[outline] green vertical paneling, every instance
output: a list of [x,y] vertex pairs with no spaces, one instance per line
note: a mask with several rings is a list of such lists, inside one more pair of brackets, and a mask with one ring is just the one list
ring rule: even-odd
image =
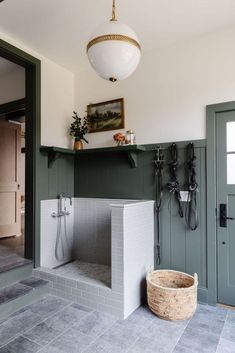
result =
[[[169,268],[184,271],[192,274],[198,272],[200,285],[203,289],[207,287],[207,268],[206,245],[207,241],[206,234],[206,152],[205,141],[195,141],[195,151],[197,159],[197,180],[199,184],[198,201],[198,205],[200,224],[199,228],[195,231],[188,231],[185,221],[178,216],[178,209],[174,197],[171,197],[168,191],[167,184],[169,181],[169,166],[166,164],[163,177],[164,193],[161,215],[161,256],[162,260],[160,268]],[[131,169],[125,154],[113,154],[101,153],[94,155],[90,154],[76,156],[75,165],[75,183],[74,188],[76,197],[126,198],[139,199],[155,199],[155,178],[153,160],[155,153],[153,150],[154,145],[147,145],[147,152],[138,154],[138,167]],[[179,149],[178,153],[179,165],[178,175],[182,190],[186,190],[186,152],[185,148],[188,142],[177,143]],[[169,148],[170,144],[162,144],[166,161],[169,162]]]
[[55,161],[49,169],[48,166],[48,160],[47,154],[41,153],[40,165],[41,175],[42,180],[43,178],[43,183],[41,183],[40,200],[47,199],[53,199],[57,198],[59,193],[64,193],[68,196],[74,197],[74,157],[69,155],[62,156]]
[[136,199],[134,198],[143,199],[143,155],[140,155],[138,161],[139,167],[135,169],[130,167],[126,154],[99,153],[99,155],[95,154],[77,155],[75,165],[76,165],[75,172],[75,194],[81,197],[92,197],[115,198],[127,198]]

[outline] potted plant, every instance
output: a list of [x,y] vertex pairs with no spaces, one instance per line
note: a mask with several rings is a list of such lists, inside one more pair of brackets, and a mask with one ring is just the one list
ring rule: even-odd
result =
[[71,135],[74,139],[74,150],[78,150],[83,149],[83,142],[81,141],[86,141],[84,142],[88,143],[87,139],[83,136],[88,132],[88,117],[80,118],[76,112],[74,110],[73,115],[74,113],[73,117],[72,115],[73,121],[70,126],[70,137]]

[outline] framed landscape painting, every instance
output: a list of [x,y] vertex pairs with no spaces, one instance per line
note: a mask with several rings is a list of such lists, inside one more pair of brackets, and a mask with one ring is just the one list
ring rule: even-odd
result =
[[121,99],[117,99],[109,101],[93,104],[87,105],[87,113],[89,121],[89,132],[93,133],[94,132],[100,132],[113,130],[120,129],[124,129],[124,98],[119,98]]

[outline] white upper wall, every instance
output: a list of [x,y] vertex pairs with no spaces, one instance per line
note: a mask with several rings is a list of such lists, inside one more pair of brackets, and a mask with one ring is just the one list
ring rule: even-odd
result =
[[41,100],[42,100],[41,107],[41,145],[48,145],[71,148],[72,145],[71,138],[68,133],[70,124],[72,119],[72,115],[74,108],[74,74],[51,61],[42,59],[41,64],[42,62],[41,73],[42,77]]
[[46,145],[54,145],[62,147],[71,147],[71,139],[68,134],[68,130],[74,106],[74,74],[68,70],[62,67],[50,60],[33,51],[29,48],[0,32],[0,38],[41,60],[41,144]]
[[[123,97],[125,98],[125,129],[135,129],[137,136],[137,143],[150,143],[185,140],[204,139],[206,135],[205,126],[205,105],[235,100],[235,67],[234,63],[235,51],[235,30],[233,29],[201,37],[159,50],[155,50],[143,54],[142,62],[136,72],[127,80],[113,84],[98,77],[91,69],[77,74],[75,81],[75,107],[83,116],[87,104]],[[113,145],[112,135],[114,131],[89,134],[89,144],[87,148]]]
[[[74,99],[74,74],[10,38],[0,34],[1,38],[33,55],[41,60],[42,68],[41,143],[45,145],[54,145],[64,147],[71,147],[71,139],[68,135],[68,130],[74,106],[84,116],[87,104],[121,97],[125,98],[126,130],[131,128],[136,131],[138,143],[154,143],[159,142],[200,139],[205,138],[205,105],[228,101],[235,100],[235,67],[234,63],[235,49],[235,29],[233,29],[182,42],[176,45],[159,50],[150,51],[144,54],[140,65],[136,72],[127,80],[113,84],[103,80],[96,75],[91,68],[76,75],[75,84],[75,103]],[[114,131],[101,133],[89,134],[89,147],[113,146],[112,136]]]
[[[0,70],[0,104],[8,103],[8,102],[20,99],[25,97],[25,69],[15,64],[13,70],[4,72],[5,71]],[[1,62],[0,60],[0,64],[1,66]]]

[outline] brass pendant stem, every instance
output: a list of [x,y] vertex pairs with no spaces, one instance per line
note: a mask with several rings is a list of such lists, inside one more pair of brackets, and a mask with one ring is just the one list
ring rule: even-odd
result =
[[111,21],[117,21],[116,16],[116,7],[115,0],[113,0],[112,11],[112,17]]

